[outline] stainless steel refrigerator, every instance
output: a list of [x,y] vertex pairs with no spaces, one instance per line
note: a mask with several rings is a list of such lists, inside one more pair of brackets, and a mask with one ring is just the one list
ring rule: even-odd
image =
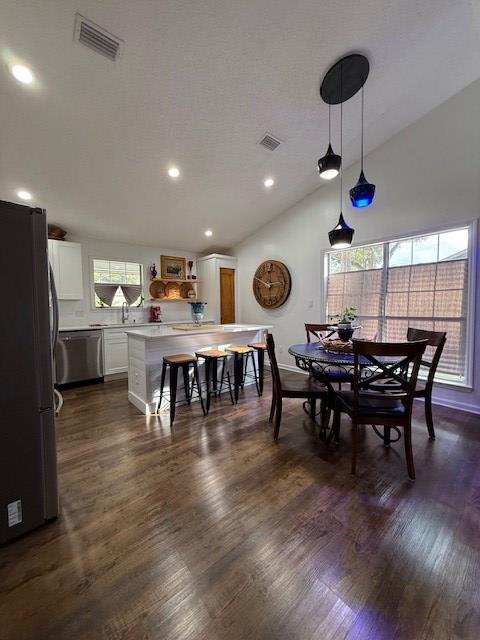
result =
[[58,317],[54,284],[49,274],[46,212],[41,209],[0,201],[0,235],[2,242],[0,253],[0,296],[3,303],[0,318],[0,543],[4,543],[41,525],[57,516],[58,504],[52,356],[58,327]]

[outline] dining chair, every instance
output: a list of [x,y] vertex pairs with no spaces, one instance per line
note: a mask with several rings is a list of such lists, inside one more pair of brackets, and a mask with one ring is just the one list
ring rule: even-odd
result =
[[[311,336],[313,336],[318,342],[323,338],[332,336],[336,331],[331,329],[329,324],[318,324],[304,323],[306,334],[308,344],[311,342]],[[328,335],[321,335],[325,333]]]
[[[429,370],[425,383],[420,383],[417,387],[415,393],[415,398],[423,398],[425,405],[425,417],[430,440],[435,438],[432,410],[432,393],[434,380],[436,372],[446,341],[446,332],[431,331],[409,327],[407,331],[407,340],[412,341],[427,340],[427,346],[433,349],[431,360],[423,358],[421,362],[421,366]],[[398,390],[398,384],[393,380],[386,379],[385,381],[380,380],[372,387],[376,390],[394,393]]]
[[272,399],[269,422],[274,421],[274,439],[277,441],[281,422],[283,398],[293,398],[306,399],[310,401],[311,406],[315,407],[315,400],[319,399],[324,404],[327,399],[328,391],[326,386],[316,380],[312,377],[301,374],[295,374],[289,373],[287,377],[280,373],[276,357],[274,339],[272,334],[267,334],[266,338],[267,350],[270,362],[273,386]]
[[[384,437],[389,441],[391,427],[403,427],[406,460],[409,478],[415,479],[415,473],[412,448],[411,433],[412,407],[415,396],[418,373],[428,340],[418,340],[401,343],[382,343],[353,340],[354,366],[352,391],[336,391],[332,434],[337,442],[339,438],[341,413],[348,414],[352,422],[352,456],[351,473],[355,474],[356,470],[358,426],[361,424],[375,426],[379,425],[384,427]],[[379,391],[373,391],[369,388],[381,379],[391,379],[398,385],[394,394],[389,394]],[[369,377],[361,373],[366,367],[373,372]],[[387,365],[384,358],[390,360]]]

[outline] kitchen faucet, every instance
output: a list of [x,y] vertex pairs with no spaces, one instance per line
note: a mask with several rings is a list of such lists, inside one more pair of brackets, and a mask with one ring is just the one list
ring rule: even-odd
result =
[[129,306],[127,302],[125,300],[122,304],[122,324],[125,324],[129,319]]

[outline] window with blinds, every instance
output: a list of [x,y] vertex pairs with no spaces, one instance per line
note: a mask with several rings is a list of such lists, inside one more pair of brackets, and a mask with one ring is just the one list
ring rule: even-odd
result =
[[95,308],[110,308],[121,307],[123,303],[134,306],[139,306],[143,305],[142,265],[138,263],[134,263],[97,259],[93,259],[93,285],[95,304]]
[[469,241],[470,227],[462,227],[446,231],[336,251],[326,252],[326,300],[327,318],[331,320],[346,307],[352,306],[357,309],[359,323],[363,329],[358,333],[364,337],[386,341],[401,341],[405,339],[408,327],[447,332],[447,340],[437,372],[437,378],[447,382],[462,384],[467,380],[469,333]]

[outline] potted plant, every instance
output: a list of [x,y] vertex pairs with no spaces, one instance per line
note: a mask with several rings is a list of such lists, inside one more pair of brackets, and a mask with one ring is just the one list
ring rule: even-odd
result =
[[337,333],[341,341],[347,342],[351,339],[356,328],[352,326],[352,322],[357,318],[356,308],[352,307],[347,307],[341,311],[341,313],[336,316],[337,320]]

